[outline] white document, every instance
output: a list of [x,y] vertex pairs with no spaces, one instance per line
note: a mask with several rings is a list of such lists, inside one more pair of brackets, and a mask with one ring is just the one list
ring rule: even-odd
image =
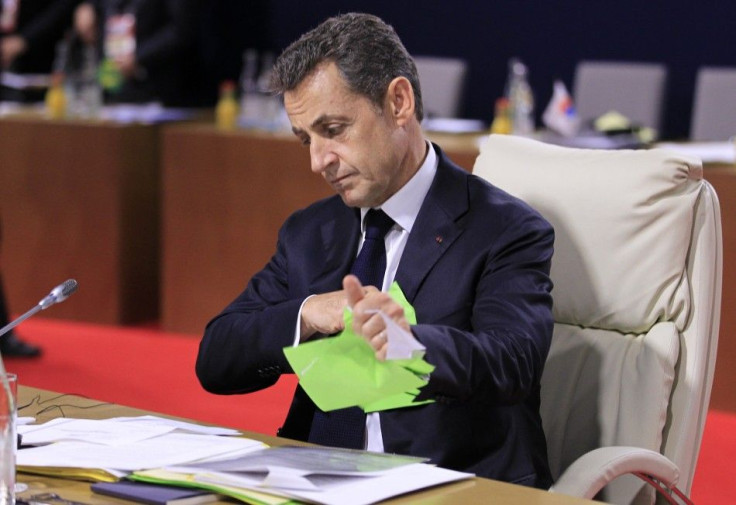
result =
[[401,359],[420,358],[424,356],[426,349],[415,337],[402,328],[385,314],[380,311],[373,311],[381,316],[386,326],[386,332],[388,344],[386,360]]
[[17,466],[67,467],[80,468],[111,469],[129,471],[175,465],[187,464],[210,458],[229,456],[234,457],[249,451],[263,449],[264,443],[252,439],[176,433],[171,433],[123,445],[103,445],[86,442],[60,442],[44,446],[22,449],[17,452]]
[[146,426],[144,425],[173,427],[178,432],[184,432],[213,435],[234,436],[240,435],[240,431],[233,429],[221,427],[217,427],[205,426],[197,424],[169,419],[151,415],[143,416],[110,418],[109,421],[114,421],[124,423],[131,423],[130,426]]
[[349,503],[353,505],[368,504],[427,487],[472,477],[474,475],[444,469],[422,463],[424,458],[324,447],[301,447],[283,446],[256,451],[236,459],[211,463],[169,467],[165,470],[194,476],[194,481],[276,494],[291,498],[329,505]]
[[134,427],[130,424],[117,422],[109,420],[96,420],[65,418],[57,418],[39,425],[26,425],[18,426],[17,430],[23,437],[23,444],[28,445],[38,445],[64,441],[80,441],[111,446],[128,444],[159,436],[175,430],[175,426],[160,424],[141,424]]
[[[429,465],[418,463],[389,470],[377,475],[335,475],[315,474],[309,476],[310,486],[293,485],[302,477],[292,468],[295,479],[284,487],[273,478],[244,473],[228,473],[209,471],[201,471],[195,474],[195,480],[204,483],[227,486],[281,495],[289,498],[327,505],[367,505],[385,500],[389,498],[446,483],[472,478],[473,474],[459,472]],[[192,474],[192,469],[173,467],[166,470]],[[286,477],[289,471],[272,469],[282,478]]]
[[472,478],[474,474],[464,473],[424,464],[418,464],[393,470],[377,477],[354,480],[348,484],[337,486],[331,489],[324,489],[317,491],[309,491],[289,492],[288,494],[298,499],[307,500],[326,505],[342,505],[348,503],[352,505],[367,505],[385,500],[392,497],[434,486],[451,482]]

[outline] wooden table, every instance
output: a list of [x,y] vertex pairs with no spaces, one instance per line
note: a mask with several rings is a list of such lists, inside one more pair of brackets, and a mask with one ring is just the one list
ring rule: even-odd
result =
[[8,302],[14,312],[21,313],[31,308],[54,287],[68,278],[76,278],[80,289],[70,300],[43,313],[51,317],[114,324],[153,320],[158,317],[159,225],[159,126],[137,124],[126,125],[87,121],[51,121],[40,118],[0,118],[0,214],[2,221],[2,271]]
[[[555,505],[596,503],[590,501],[482,478],[473,479],[422,491],[382,503],[392,504],[443,505],[458,504],[495,503],[507,505]],[[119,416],[129,416],[151,414],[149,412],[72,395],[67,395],[23,386],[19,386],[18,398],[19,416],[32,416],[42,423],[60,416],[93,419],[102,419]],[[89,483],[20,473],[17,480],[28,485],[29,489],[18,496],[25,498],[37,493],[53,492],[66,499],[93,505],[132,503],[125,500],[95,494],[90,491]],[[292,441],[250,432],[245,432],[244,436],[262,441],[270,445],[294,444]],[[216,503],[233,503],[228,501],[220,501]]]

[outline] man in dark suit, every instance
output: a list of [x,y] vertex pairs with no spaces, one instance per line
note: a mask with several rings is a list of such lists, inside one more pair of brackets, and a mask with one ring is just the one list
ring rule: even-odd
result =
[[141,103],[159,101],[166,106],[179,107],[200,105],[197,87],[198,73],[196,51],[201,0],[87,0],[80,5],[75,14],[75,29],[82,40],[88,44],[98,43],[100,52],[115,68],[122,78],[120,86],[108,93],[107,101],[125,103]]
[[[421,395],[434,403],[371,414],[362,420],[361,448],[427,457],[435,464],[483,476],[543,488],[551,483],[539,411],[540,378],[552,335],[550,264],[554,239],[552,227],[526,204],[455,166],[438,147],[424,140],[420,125],[423,113],[415,64],[391,27],[372,15],[348,14],[327,20],[286,49],[274,67],[273,86],[282,96],[295,134],[308,147],[313,171],[322,175],[338,194],[293,214],[280,230],[276,253],[266,267],[252,278],[244,292],[208,324],[200,347],[196,371],[205,389],[220,394],[246,393],[274,384],[282,373],[291,373],[282,348],[336,333],[343,328],[343,310],[351,307],[355,332],[372,345],[378,359],[385,359],[387,348],[386,325],[378,309],[426,347],[426,360],[436,367]],[[349,271],[364,241],[365,225],[360,219],[379,208],[394,221],[384,239],[386,269],[381,286],[365,286]],[[338,420],[338,412],[324,414],[299,387],[279,436],[331,444],[314,436],[326,419]],[[384,290],[395,279],[416,311],[418,324],[409,326],[402,309]]]

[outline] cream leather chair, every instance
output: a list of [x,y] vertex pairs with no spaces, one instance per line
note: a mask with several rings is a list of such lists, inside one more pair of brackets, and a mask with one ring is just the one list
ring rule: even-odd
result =
[[675,486],[687,496],[691,487],[711,391],[719,324],[722,264],[721,223],[717,198],[711,186],[703,179],[701,162],[665,151],[612,151],[565,148],[518,137],[491,135],[483,144],[473,172],[531,204],[555,226],[556,238],[552,270],[555,326],[553,341],[542,380],[542,412],[554,485],[551,491],[623,504],[652,502],[655,489],[629,473],[655,479],[669,489]]

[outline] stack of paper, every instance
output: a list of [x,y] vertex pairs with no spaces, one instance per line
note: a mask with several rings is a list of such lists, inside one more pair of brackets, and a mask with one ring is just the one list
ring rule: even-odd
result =
[[473,475],[424,464],[421,458],[324,447],[295,447],[285,446],[259,450],[237,458],[215,462],[134,472],[129,478],[146,482],[182,485],[206,489],[254,504],[281,504],[296,500],[328,505],[341,505],[345,503],[356,505],[371,504],[399,495],[437,485],[469,478]]
[[322,447],[269,447],[255,440],[221,435],[240,434],[234,430],[208,427],[150,416],[96,420],[60,418],[41,425],[19,426],[25,444],[39,445],[19,449],[17,456],[17,469],[22,472],[98,481],[113,482],[123,477],[144,482],[182,486],[207,490],[257,505],[287,505],[297,500],[330,505],[348,503],[357,505],[374,503],[394,496],[445,483],[468,478],[473,475],[427,465],[422,458]]
[[26,425],[17,427],[25,446],[32,445],[18,451],[16,463],[19,471],[98,481],[113,481],[135,470],[232,457],[263,448],[265,444],[251,439],[219,436],[240,434],[236,430],[209,427],[151,416],[95,420],[59,418],[40,425]]

